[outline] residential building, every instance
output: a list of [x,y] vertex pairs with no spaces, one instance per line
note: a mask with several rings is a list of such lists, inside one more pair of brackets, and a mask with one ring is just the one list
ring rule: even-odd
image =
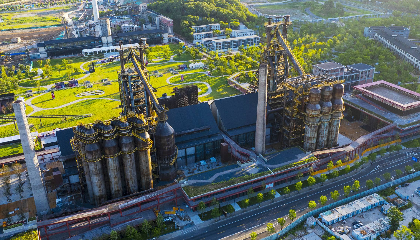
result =
[[219,23],[215,23],[215,24],[202,25],[198,26],[192,26],[193,30],[194,28],[194,33],[207,32],[211,32],[215,30],[220,30],[220,25]]
[[375,31],[374,39],[382,43],[386,47],[388,48],[400,57],[411,64],[417,69],[420,70],[420,53],[419,46],[406,38],[397,34],[394,34],[391,29],[387,28]]
[[260,37],[256,35],[252,35],[254,36],[246,36],[234,38],[222,39],[203,39],[204,45],[205,46],[211,51],[226,51],[230,49],[231,50],[238,50],[240,46],[242,46],[246,48],[248,46],[254,46],[259,44],[260,42]]
[[122,26],[121,24],[121,29],[123,33],[136,31],[140,31],[141,29],[141,27],[134,24],[123,24]]

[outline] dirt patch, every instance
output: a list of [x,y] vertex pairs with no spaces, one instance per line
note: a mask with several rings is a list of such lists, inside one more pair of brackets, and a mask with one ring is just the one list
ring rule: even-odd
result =
[[345,136],[354,141],[355,140],[364,135],[369,134],[369,132],[361,127],[366,124],[362,123],[364,122],[356,121],[350,122],[347,120],[343,118],[341,121],[340,130],[339,129],[340,133],[341,134]]

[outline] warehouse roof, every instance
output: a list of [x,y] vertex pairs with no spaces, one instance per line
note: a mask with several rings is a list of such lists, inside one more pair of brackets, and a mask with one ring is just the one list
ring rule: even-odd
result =
[[101,41],[101,39],[100,37],[96,37],[88,36],[90,37],[85,37],[73,38],[65,39],[51,40],[45,41],[42,43],[38,43],[37,46],[39,47],[43,47],[47,45],[59,44],[66,43],[78,42],[85,41]]
[[175,131],[175,137],[176,145],[181,149],[190,145],[193,146],[198,144],[217,140],[222,138],[219,134],[219,130],[215,121],[213,117],[208,103],[199,103],[201,104],[192,105],[178,108],[170,109],[167,114],[168,116],[168,122],[172,127]]
[[119,33],[116,35],[119,37],[129,36],[142,35],[158,33],[164,33],[164,31],[160,29],[155,29],[151,30],[135,31],[131,32]]
[[241,95],[215,100],[214,103],[216,106],[220,117],[224,127],[227,131],[256,124],[256,117],[258,98],[258,93],[248,93],[250,94]]
[[61,154],[61,156],[66,156],[73,155],[74,153],[71,146],[70,141],[71,137],[72,139],[74,135],[73,130],[72,128],[69,128],[65,129],[57,130],[56,133],[58,144],[60,148]]

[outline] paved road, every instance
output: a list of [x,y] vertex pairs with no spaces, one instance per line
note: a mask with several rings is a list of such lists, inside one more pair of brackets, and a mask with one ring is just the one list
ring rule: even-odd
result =
[[236,239],[241,232],[248,232],[252,228],[259,225],[265,227],[266,223],[280,217],[285,217],[288,213],[289,209],[295,209],[301,211],[307,208],[307,205],[310,200],[318,200],[321,195],[325,195],[329,198],[329,193],[333,190],[339,190],[340,195],[344,195],[342,190],[344,185],[352,185],[355,180],[359,180],[362,187],[361,191],[366,190],[364,186],[367,179],[374,179],[376,176],[382,178],[383,173],[388,172],[395,175],[395,169],[400,169],[404,171],[404,167],[409,164],[412,164],[411,157],[407,157],[405,152],[392,154],[380,159],[372,165],[367,166],[361,171],[340,180],[335,181],[334,184],[328,182],[321,188],[316,188],[311,190],[307,190],[301,193],[260,208],[242,214],[228,219],[217,222],[205,228],[201,229],[196,228],[183,230],[185,234],[173,239]]

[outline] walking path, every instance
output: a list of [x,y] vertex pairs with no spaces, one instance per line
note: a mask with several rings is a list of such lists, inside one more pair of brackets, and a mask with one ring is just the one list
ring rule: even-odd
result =
[[[167,78],[166,82],[170,85],[180,85],[191,84],[200,83],[206,85],[208,89],[206,93],[200,95],[197,97],[203,97],[208,95],[212,93],[212,89],[209,83],[200,81],[188,82],[178,84],[174,83],[171,83],[170,80],[171,78],[183,75],[196,74],[196,73],[207,74],[206,72],[196,72],[192,73],[185,73],[174,75],[170,77]],[[216,77],[214,76],[208,76],[211,77]]]

